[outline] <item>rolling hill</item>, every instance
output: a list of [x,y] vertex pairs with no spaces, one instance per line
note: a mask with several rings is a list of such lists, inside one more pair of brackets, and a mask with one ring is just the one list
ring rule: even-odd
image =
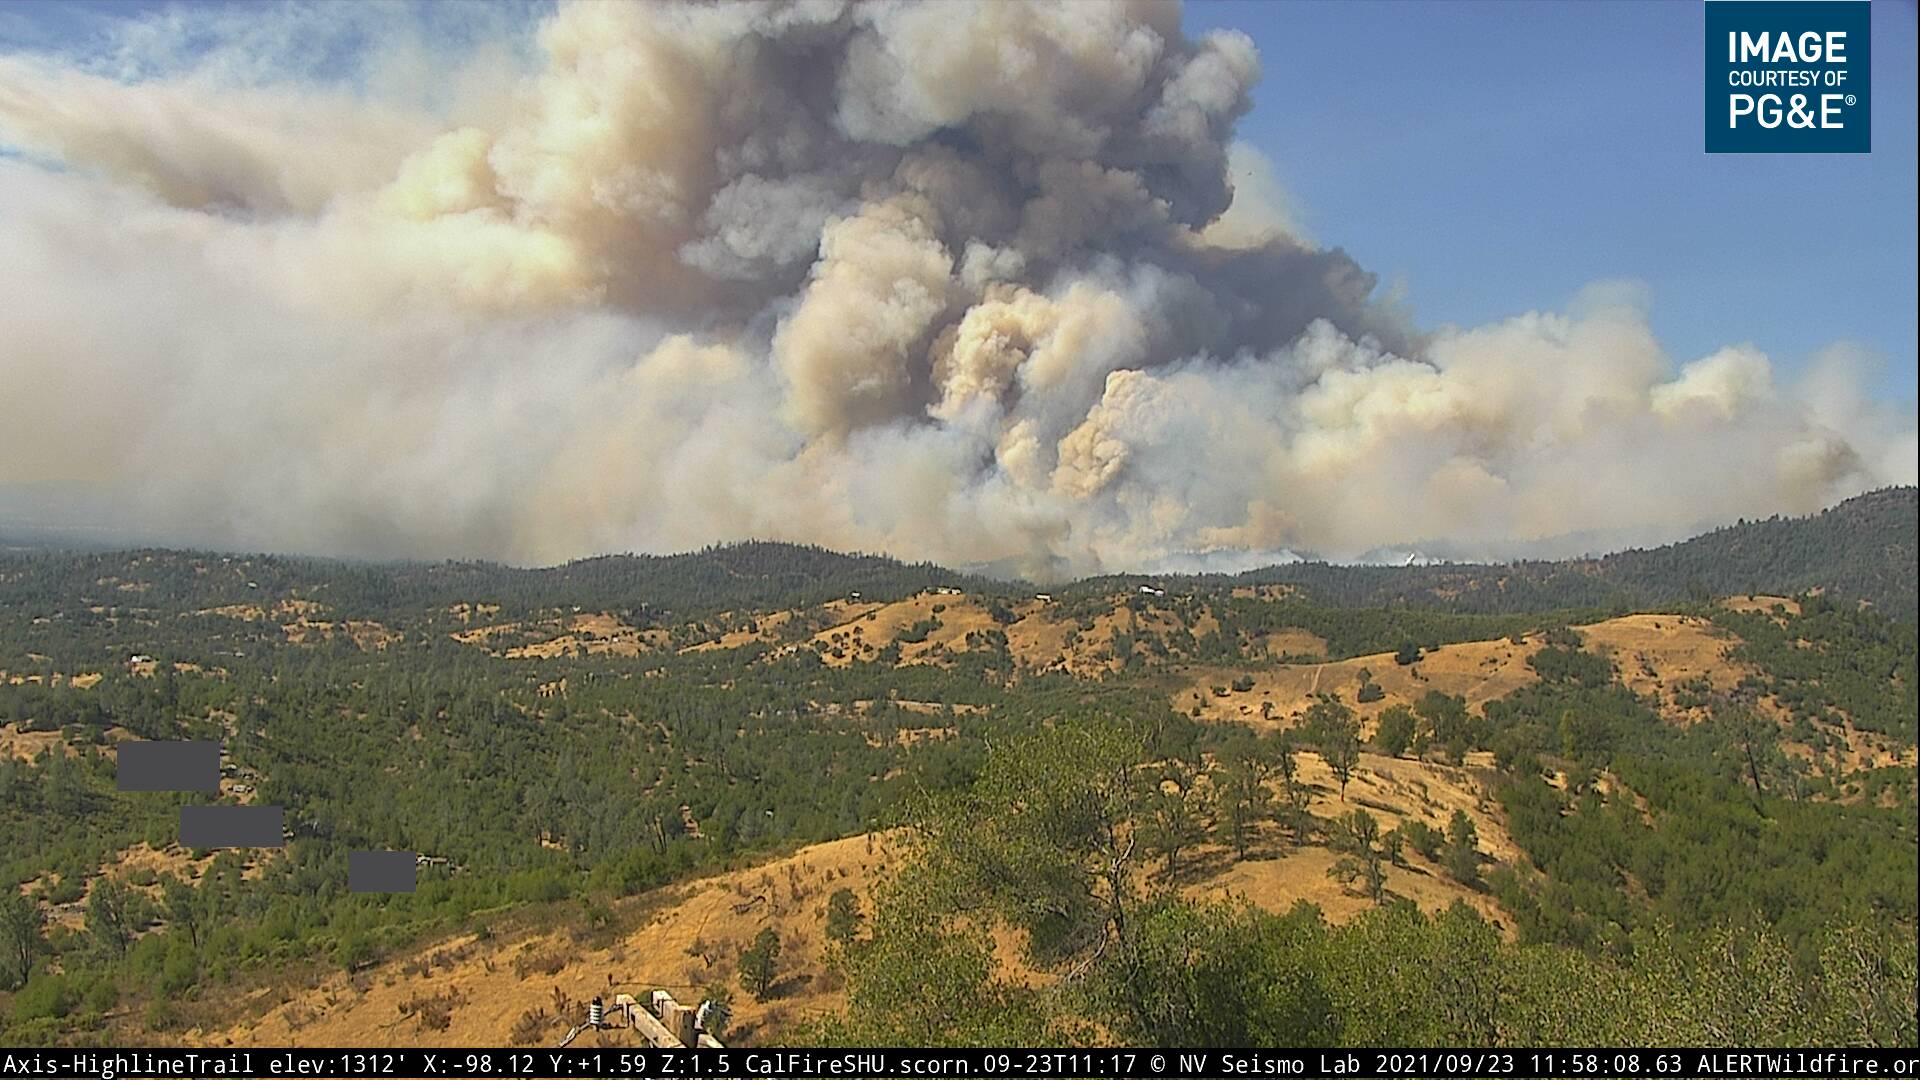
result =
[[1402,603],[1466,611],[1522,611],[1553,607],[1641,606],[1740,593],[1792,594],[1810,589],[1871,603],[1892,617],[1914,621],[1916,608],[1915,575],[1920,489],[1888,488],[1853,498],[1812,516],[1743,522],[1660,548],[1630,550],[1587,559],[1490,565],[1455,564],[1397,567],[1367,567],[1306,563],[1277,566],[1241,575],[1236,581],[1292,585],[1328,602],[1351,606],[1372,606]]
[[[1236,577],[1101,578],[1050,589],[787,545],[749,544],[671,557],[606,557],[535,571],[481,564],[391,565],[186,552],[10,552],[0,557],[0,858],[0,1041],[215,1044],[416,1042],[551,1044],[591,995],[652,989],[735,998],[735,1040],[1071,1037],[1086,1022],[1151,1041],[1153,1014],[1113,1005],[1114,961],[1255,964],[1230,977],[1156,968],[1156,985],[1257,985],[1303,979],[1340,999],[1336,1034],[1290,1027],[1291,1006],[1242,1001],[1222,1016],[1278,1015],[1266,1039],[1381,1039],[1383,1017],[1416,1015],[1341,982],[1345,971],[1464,951],[1540,979],[1487,990],[1506,1018],[1575,1015],[1524,995],[1569,981],[1634,987],[1667,1026],[1698,1011],[1636,965],[1664,940],[1694,959],[1772,949],[1815,1038],[1888,1038],[1914,925],[1917,683],[1911,564],[1911,489],[1868,495],[1812,518],[1743,524],[1674,546],[1577,563],[1406,567],[1281,566]],[[167,795],[116,790],[116,745],[128,738],[220,741],[220,792]],[[290,835],[283,849],[196,851],[179,846],[180,809],[210,801],[284,806]],[[412,850],[425,858],[414,894],[370,898],[345,890],[348,850]],[[976,1031],[915,1013],[930,949],[949,996],[998,1019]],[[1878,980],[1835,996],[1823,956],[1878,955]],[[769,940],[780,957],[766,986],[747,978],[748,955]],[[1624,1039],[1616,1014],[1596,1004],[1585,1029]],[[854,923],[828,933],[831,905],[853,905]],[[1838,1000],[1872,1002],[1868,1019],[1834,1011]]]
[[[72,552],[32,547],[0,548],[0,603],[24,606],[70,603],[101,594],[102,582],[139,581],[145,601],[206,608],[248,602],[261,590],[320,598],[347,616],[372,618],[434,610],[482,596],[513,614],[558,606],[637,611],[659,617],[699,617],[732,610],[811,605],[857,593],[870,600],[894,600],[933,587],[962,587],[972,595],[1029,596],[1034,586],[893,560],[774,542],[748,542],[677,555],[608,555],[535,570],[484,563],[358,563],[308,558],[164,551]],[[1373,566],[1306,562],[1279,565],[1234,576],[1108,576],[1055,587],[1063,595],[1096,593],[1141,585],[1286,585],[1323,604],[1342,607],[1413,606],[1447,611],[1504,612],[1646,606],[1739,593],[1791,594],[1811,590],[1868,602],[1895,618],[1915,620],[1920,489],[1908,487],[1869,492],[1810,517],[1744,522],[1664,547],[1554,562]]]

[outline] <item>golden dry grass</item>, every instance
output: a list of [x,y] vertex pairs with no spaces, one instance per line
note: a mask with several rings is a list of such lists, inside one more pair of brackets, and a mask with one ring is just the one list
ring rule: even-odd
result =
[[[1213,722],[1237,722],[1266,727],[1288,727],[1322,694],[1335,694],[1358,713],[1366,730],[1381,711],[1396,704],[1410,705],[1428,692],[1436,690],[1464,698],[1472,709],[1537,680],[1525,661],[1539,646],[1536,639],[1519,646],[1505,639],[1451,644],[1429,652],[1416,665],[1398,665],[1390,652],[1321,663],[1278,664],[1256,669],[1198,667],[1183,671],[1184,684],[1171,695],[1174,708],[1190,714],[1199,705],[1198,719]],[[1369,703],[1358,703],[1363,671],[1382,689],[1384,697]],[[1254,682],[1248,691],[1231,691],[1232,682],[1245,676]],[[1214,694],[1213,687],[1229,688],[1224,696]]]
[[[1076,624],[1054,618],[1051,605],[1035,604],[1016,610],[1023,618],[1005,628],[1010,654],[1021,667],[1036,670],[1066,670],[1085,675],[1087,651],[1084,645],[1072,650],[1067,643]],[[1108,668],[1103,662],[1097,668],[1102,671]]]
[[447,608],[449,614],[464,624],[477,620],[496,616],[501,609],[499,605],[493,604],[461,602]]
[[1328,650],[1327,642],[1318,635],[1300,628],[1286,628],[1266,635],[1263,644],[1266,655],[1276,660],[1286,657],[1324,657]]
[[[0,669],[0,681],[11,685],[44,684],[54,687],[69,686],[75,689],[87,689],[99,683],[103,677],[101,673],[96,672],[75,674],[71,676],[57,672],[44,675],[38,672],[26,673],[9,673]],[[32,658],[44,661],[44,657],[29,655]]]
[[[18,760],[31,761],[44,750],[56,749],[70,758],[84,750],[99,752],[90,742],[83,740],[78,745],[67,740],[62,731],[25,731],[17,724],[11,722],[0,726],[0,756],[7,756]],[[105,730],[104,739],[110,744],[132,737],[131,731],[114,724]]]
[[1797,599],[1775,595],[1755,594],[1730,596],[1721,601],[1721,605],[1731,610],[1750,613],[1772,614],[1779,610],[1783,610],[1789,614],[1796,615],[1801,614],[1801,605]]
[[[824,925],[827,899],[837,888],[850,888],[867,906],[874,884],[905,852],[897,838],[861,835],[810,847],[762,866],[732,871],[621,903],[634,925],[604,941],[581,940],[571,925],[502,933],[484,942],[469,933],[420,947],[356,974],[325,973],[302,988],[267,986],[249,993],[235,1011],[250,1017],[212,1029],[189,1030],[182,1041],[205,1046],[500,1045],[525,1013],[550,1007],[556,990],[578,1005],[579,1016],[550,1016],[534,1045],[551,1045],[583,1017],[586,999],[665,988],[690,1005],[706,986],[725,985],[733,990],[734,1020],[727,1042],[752,1045],[845,1005],[844,989],[829,969]],[[1304,899],[1319,903],[1333,921],[1345,921],[1370,907],[1372,902],[1341,887],[1327,872],[1335,857],[1322,846],[1263,852],[1237,865],[1221,848],[1200,852],[1219,867],[1185,890],[1193,895],[1232,896],[1276,912]],[[1405,786],[1416,765],[1369,760],[1356,775],[1347,796],[1402,803],[1406,814],[1430,818],[1473,800],[1460,790],[1435,791],[1431,803]],[[1461,899],[1501,922],[1492,899],[1459,885],[1414,856],[1410,867],[1389,869],[1388,890],[1434,911]],[[738,990],[736,964],[740,950],[767,926],[773,928],[783,943],[775,995],[759,1003]],[[996,955],[1004,975],[1030,984],[1049,980],[1024,964],[1017,937],[996,934]],[[453,1001],[444,1030],[427,1027],[401,1008],[438,994]],[[584,1032],[575,1046],[632,1045],[628,1030]],[[1508,847],[1497,822],[1483,819],[1483,849]],[[1330,813],[1341,805],[1331,790],[1315,796],[1315,813]],[[1400,818],[1375,809],[1385,823]],[[1458,786],[1440,779],[1435,788]]]
[[329,640],[337,636],[345,636],[361,649],[371,651],[381,650],[402,638],[401,634],[376,621],[368,620],[331,621],[311,618],[309,613],[301,613],[292,620],[282,624],[281,628],[289,644],[315,644]]
[[[1689,616],[1640,614],[1579,628],[1587,637],[1587,648],[1614,661],[1621,682],[1655,706],[1667,718],[1679,723],[1697,722],[1710,714],[1705,707],[1688,707],[1680,701],[1687,685],[1706,686],[1716,693],[1728,693],[1747,677],[1761,674],[1752,667],[1731,659],[1729,653],[1740,644],[1738,638],[1707,621]],[[1855,729],[1849,721],[1829,731],[1845,740],[1846,748],[1839,756],[1838,765],[1845,771],[1908,763],[1914,758],[1887,738]],[[1772,698],[1762,698],[1757,709],[1784,726],[1791,718]],[[1812,752],[1801,744],[1786,744],[1785,751],[1806,760]],[[1779,598],[1761,597],[1756,599],[1764,606]]]
[[194,614],[225,617],[246,621],[260,621],[267,617],[266,611],[258,605],[248,604],[233,604],[203,609]]
[[[86,904],[101,881],[113,879],[157,902],[163,894],[158,877],[169,874],[190,882],[197,881],[214,859],[211,853],[195,858],[175,843],[156,850],[144,841],[114,855],[97,870],[86,877],[80,899],[48,908],[48,920],[52,925],[75,931],[84,929]],[[20,892],[46,891],[59,882],[60,874],[50,871],[19,885]],[[258,859],[250,860],[242,876],[249,879],[257,876],[263,859],[272,855],[263,851]]]
[[[670,641],[669,632],[657,628],[641,629],[628,625],[609,612],[575,614],[538,623],[512,622],[480,626],[450,634],[456,641],[486,649],[503,658],[550,658],[579,655],[605,655],[633,657],[665,647]],[[520,644],[504,645],[494,639],[518,639]]]
[[[1340,857],[1324,846],[1290,849],[1270,858],[1253,858],[1234,864],[1221,876],[1188,890],[1190,895],[1237,899],[1280,914],[1302,901],[1315,903],[1332,923],[1343,923],[1375,907],[1370,898],[1343,885],[1328,873]],[[1390,896],[1408,899],[1429,913],[1444,910],[1456,902],[1464,902],[1501,929],[1511,934],[1511,921],[1489,895],[1461,885],[1417,855],[1409,855],[1407,866],[1385,867],[1385,888]]]
[[1091,617],[1089,627],[1081,628],[1077,622],[1059,620],[1049,605],[1038,605],[1016,612],[1024,617],[1007,629],[1010,652],[1021,666],[1037,670],[1060,670],[1079,677],[1098,677],[1123,669],[1127,658],[1119,653],[1119,638],[1164,632],[1178,624],[1169,613],[1157,612],[1141,617],[1117,598],[1114,606]]
[[1492,756],[1484,752],[1469,753],[1461,766],[1363,752],[1351,778],[1344,800],[1340,798],[1336,779],[1324,761],[1314,752],[1298,753],[1300,778],[1319,789],[1308,809],[1317,816],[1330,819],[1360,807],[1366,809],[1380,821],[1384,832],[1408,820],[1419,820],[1435,828],[1444,828],[1458,810],[1474,821],[1481,850],[1502,861],[1516,860],[1522,855],[1508,835],[1490,790]]
[[[1375,817],[1383,834],[1411,820],[1444,831],[1456,811],[1465,813],[1475,824],[1479,850],[1495,861],[1510,862],[1521,858],[1489,793],[1490,755],[1472,753],[1460,767],[1362,753],[1343,797],[1331,768],[1316,753],[1304,751],[1296,755],[1299,779],[1313,791],[1306,808],[1324,824],[1361,808]],[[1266,826],[1260,847],[1244,861],[1233,861],[1226,850],[1215,846],[1195,853],[1198,859],[1219,864],[1202,880],[1185,887],[1189,895],[1232,896],[1270,911],[1284,912],[1303,900],[1318,905],[1332,922],[1343,922],[1373,907],[1371,900],[1328,875],[1339,856],[1323,844],[1294,847],[1281,838],[1278,826]],[[1509,932],[1511,922],[1491,896],[1462,884],[1411,850],[1405,852],[1407,866],[1388,866],[1385,885],[1390,894],[1408,899],[1430,913],[1462,901]]]
[[730,613],[722,618],[746,620],[752,624],[751,630],[743,626],[726,631],[718,638],[686,647],[681,652],[699,652],[723,649],[737,649],[752,644],[779,640],[782,628],[797,614],[789,609],[767,613],[744,616]]
[[[1542,644],[1536,634],[1518,645],[1507,639],[1454,643],[1429,651],[1416,664],[1401,666],[1387,652],[1325,663],[1284,663],[1261,668],[1196,667],[1185,669],[1171,699],[1175,708],[1212,722],[1230,721],[1270,727],[1287,727],[1321,694],[1335,694],[1359,714],[1366,732],[1380,711],[1397,704],[1410,705],[1431,689],[1463,698],[1472,710],[1538,680],[1526,660]],[[1684,723],[1698,717],[1675,701],[1682,684],[1703,680],[1716,691],[1729,691],[1754,670],[1728,658],[1739,640],[1706,620],[1687,615],[1634,614],[1579,627],[1587,649],[1614,662],[1622,683],[1654,704],[1668,717]],[[1363,670],[1384,691],[1382,699],[1364,704],[1357,701]],[[1233,680],[1245,676],[1255,683],[1249,691],[1231,691]],[[1213,693],[1214,686],[1229,689],[1224,696]]]
[[[897,642],[901,645],[898,664],[942,663],[946,654],[968,651],[967,635],[996,627],[985,606],[975,597],[926,591],[901,600],[882,604],[840,604],[832,613],[838,617],[833,624],[788,649],[809,648],[818,653],[827,666],[846,667],[857,661],[873,661],[884,648]],[[921,642],[899,641],[910,628],[929,621],[937,624]]]
[[515,621],[507,623],[491,624],[453,633],[449,636],[460,643],[485,647],[492,638],[521,632],[521,625]]
[[[355,975],[328,972],[297,991],[263,988],[238,1010],[253,1018],[187,1034],[186,1042],[203,1045],[382,1045],[401,1041],[426,1045],[498,1045],[525,1013],[550,1003],[555,990],[576,1002],[626,991],[640,997],[655,987],[672,990],[684,1001],[697,1000],[702,986],[726,985],[734,989],[735,1023],[729,1042],[754,1043],[844,1005],[844,991],[828,968],[824,925],[827,897],[844,886],[866,901],[879,877],[905,850],[897,838],[863,835],[814,846],[758,867],[728,872],[621,903],[632,926],[604,941],[580,938],[571,925],[503,933],[484,943],[469,934],[416,949]],[[1502,860],[1517,854],[1480,786],[1482,759],[1460,768],[1364,755],[1342,800],[1330,771],[1314,753],[1300,754],[1300,777],[1314,789],[1309,810],[1322,819],[1365,807],[1386,829],[1415,818],[1442,829],[1455,810],[1466,811],[1479,829],[1482,851]],[[1327,874],[1336,857],[1323,846],[1290,847],[1271,836],[1242,863],[1217,845],[1197,851],[1187,861],[1203,873],[1183,887],[1191,895],[1239,898],[1278,913],[1304,899],[1319,904],[1331,919],[1344,922],[1372,905]],[[1489,896],[1464,887],[1410,852],[1408,866],[1388,869],[1388,890],[1433,911],[1462,900],[1502,925],[1507,921]],[[768,926],[783,940],[778,991],[768,1002],[755,1002],[736,989],[739,950]],[[429,1029],[400,1007],[431,995],[449,995],[455,1003],[445,1029]],[[1024,965],[1016,939],[1002,934],[997,951],[1004,975],[1029,982],[1047,980]],[[581,1045],[627,1045],[629,1032],[618,1029],[583,1035]],[[557,1041],[568,1025],[556,1016],[541,1030],[542,1045]],[[421,971],[423,958],[442,958]]]
[[[144,841],[119,853],[114,861],[103,867],[103,875],[126,881],[138,876],[171,874],[186,881],[196,881],[214,859],[210,852],[196,859],[186,849],[171,843],[157,850]],[[158,898],[160,890],[157,884],[133,886],[141,889],[153,898]]]
[[[577,940],[570,926],[503,935],[483,943],[468,934],[413,951],[355,975],[331,973],[295,993],[271,986],[257,991],[236,1010],[256,1017],[210,1030],[191,1029],[183,1041],[212,1046],[501,1045],[524,1012],[551,1004],[555,989],[577,1002],[625,991],[639,998],[656,987],[671,990],[685,1003],[697,1003],[701,986],[724,984],[734,989],[732,1040],[751,1041],[755,1033],[786,1026],[844,1004],[843,992],[826,973],[825,905],[831,893],[844,886],[865,897],[880,870],[899,854],[898,844],[882,836],[857,836],[814,846],[763,866],[721,874],[622,904],[639,924],[605,942]],[[767,926],[779,933],[783,944],[775,996],[758,1003],[737,989],[735,962],[741,949]],[[457,1001],[444,1030],[428,1030],[401,1012],[400,1005],[433,994],[452,994]],[[574,1046],[629,1045],[627,1030],[584,1033]],[[569,1021],[555,1016],[535,1045],[551,1045],[584,1016],[584,1003]],[[424,974],[419,961],[436,954],[447,959]]]
[[1739,644],[1738,639],[1701,618],[1661,614],[1636,614],[1577,628],[1586,640],[1586,649],[1613,660],[1622,683],[1638,694],[1660,703],[1663,712],[1676,712],[1672,694],[1680,684],[1702,678],[1718,691],[1730,690],[1752,670],[1729,659],[1728,651]]
[[60,731],[23,731],[14,723],[0,724],[0,755],[23,761],[32,761],[45,751],[55,751],[72,757],[76,751],[67,743]]

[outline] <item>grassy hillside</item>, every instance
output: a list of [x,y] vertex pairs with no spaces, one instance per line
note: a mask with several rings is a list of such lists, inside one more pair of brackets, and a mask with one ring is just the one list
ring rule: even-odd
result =
[[[1816,547],[1888,532],[1912,493],[1894,491],[1807,520],[1740,526],[1597,573],[1568,565],[1529,579],[1513,568],[1277,568],[1300,576],[1087,581],[1050,595],[875,558],[760,543],[669,558],[608,558],[537,571],[473,564],[383,566],[177,552],[11,554],[0,559],[0,986],[0,1043],[549,1042],[570,1026],[577,1003],[611,988],[736,996],[739,1040],[1074,1040],[1097,1030],[1135,1041],[1620,1040],[1791,1003],[1743,1031],[1785,1042],[1910,1039],[1916,836],[1916,639],[1912,622],[1823,593],[1630,600],[1713,558],[1752,558],[1751,529],[1803,538],[1773,561],[1782,577],[1820,572]],[[113,745],[128,737],[219,739],[226,769],[218,795],[118,792]],[[192,851],[178,846],[179,808],[209,801],[284,805],[292,837],[282,850]],[[432,855],[414,895],[370,898],[345,891],[346,852],[374,846]],[[1750,982],[1759,998],[1700,1003],[1664,971]],[[1354,972],[1404,966],[1426,1005],[1380,1000]],[[1458,950],[1495,959],[1465,988],[1416,980]],[[1597,999],[1555,1013],[1569,984],[1607,986],[1647,1004],[1630,1018]],[[1403,1026],[1464,994],[1483,1004],[1468,1028]],[[971,1027],[899,991],[920,986],[970,1005]],[[765,930],[782,955],[765,985],[749,976]],[[1275,999],[1209,998],[1217,985],[1292,987]],[[1498,571],[1507,587],[1461,588]]]

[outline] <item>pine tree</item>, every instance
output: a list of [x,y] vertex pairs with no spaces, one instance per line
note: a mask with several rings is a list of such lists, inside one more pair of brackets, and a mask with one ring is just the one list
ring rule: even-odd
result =
[[765,1000],[774,984],[781,945],[777,934],[772,927],[762,929],[752,942],[739,956],[739,977],[743,988],[757,1000]]

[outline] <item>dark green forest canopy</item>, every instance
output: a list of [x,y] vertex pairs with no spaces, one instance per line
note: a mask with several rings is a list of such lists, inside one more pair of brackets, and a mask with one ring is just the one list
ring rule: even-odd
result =
[[[500,604],[506,617],[567,607],[687,618],[738,609],[805,607],[858,592],[877,600],[895,599],[938,585],[965,586],[969,591],[994,593],[1013,589],[1004,583],[953,573],[927,564],[907,565],[882,556],[848,555],[812,547],[775,543],[745,543],[672,556],[609,555],[542,569],[521,569],[483,562],[413,563],[361,563],[311,558],[152,550],[89,553],[16,549],[0,552],[0,606],[46,612],[66,610],[81,600],[118,606],[197,609],[256,602],[262,597],[295,596],[326,603],[342,617],[388,619],[422,615],[460,603]],[[140,592],[116,591],[119,583],[141,584]]]

